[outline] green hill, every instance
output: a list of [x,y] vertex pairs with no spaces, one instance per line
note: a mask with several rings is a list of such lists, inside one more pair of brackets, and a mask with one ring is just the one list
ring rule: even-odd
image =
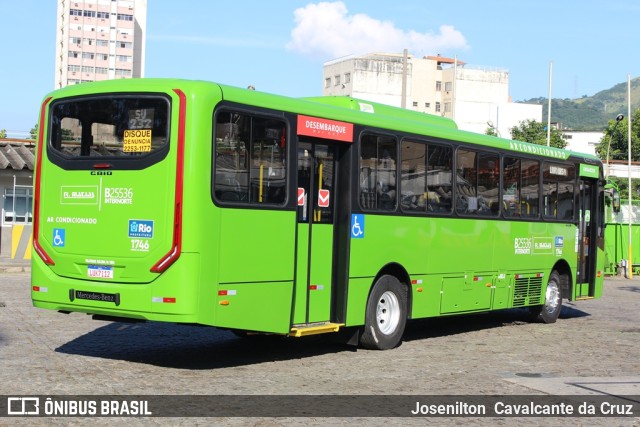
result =
[[[584,96],[578,99],[552,99],[552,108],[551,121],[559,123],[561,129],[601,131],[607,126],[608,121],[613,119],[619,114],[627,115],[627,82],[616,85],[609,89],[601,91],[590,97]],[[632,111],[640,108],[640,77],[631,80],[631,89]],[[543,121],[547,121],[548,99],[540,97],[522,101],[523,103],[538,104],[543,105]]]

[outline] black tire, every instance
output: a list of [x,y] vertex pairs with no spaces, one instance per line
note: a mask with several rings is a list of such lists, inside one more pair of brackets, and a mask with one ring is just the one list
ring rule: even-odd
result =
[[545,301],[543,305],[528,308],[533,320],[549,324],[551,323],[555,323],[558,318],[562,308],[562,288],[559,274],[554,270],[549,277],[545,291]]
[[365,327],[360,339],[361,346],[368,349],[383,350],[394,348],[401,342],[407,319],[407,289],[395,276],[384,275],[377,280],[372,289],[368,299],[365,318]]

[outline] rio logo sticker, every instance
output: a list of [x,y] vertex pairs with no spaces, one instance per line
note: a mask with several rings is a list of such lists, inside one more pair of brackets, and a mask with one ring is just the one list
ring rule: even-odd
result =
[[563,252],[564,241],[564,237],[562,236],[555,236],[555,250],[556,256],[561,256]]
[[130,219],[128,229],[128,237],[133,238],[153,238],[154,220],[146,220]]
[[363,214],[352,214],[351,221],[351,238],[364,238],[365,228],[364,230],[365,224],[365,219]]

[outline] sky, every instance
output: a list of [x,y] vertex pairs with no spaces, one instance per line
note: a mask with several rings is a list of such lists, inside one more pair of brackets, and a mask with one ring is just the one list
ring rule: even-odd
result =
[[[640,75],[640,33],[637,28],[640,11],[640,2],[636,0],[458,0],[454,2],[425,0],[343,0],[339,1],[287,0],[209,0],[148,0],[145,77],[167,77],[207,80],[242,87],[253,85],[258,90],[295,97],[322,95],[322,63],[342,57],[377,52],[402,52],[405,48],[415,56],[438,55],[457,58],[470,65],[509,70],[510,96],[515,101],[548,96],[551,68],[552,98],[576,98],[589,96]],[[54,87],[57,0],[3,0],[0,5],[0,50],[2,57],[0,72],[0,129],[6,129],[9,137],[25,138],[36,124],[40,102]]]

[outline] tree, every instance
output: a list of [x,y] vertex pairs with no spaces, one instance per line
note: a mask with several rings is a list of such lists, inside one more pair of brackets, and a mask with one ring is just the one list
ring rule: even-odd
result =
[[37,140],[38,136],[38,128],[39,126],[37,122],[36,124],[30,131],[30,139],[35,140]]
[[0,138],[7,138],[7,134],[6,129],[1,129],[0,132]]
[[[628,160],[628,130],[629,122],[627,117],[618,122],[614,119],[609,120],[607,126],[604,130],[604,134],[596,148],[596,153],[603,162],[607,163],[607,151],[609,151],[609,160]],[[640,160],[640,109],[636,109],[632,114],[631,145],[632,162]]]
[[[521,121],[518,126],[515,126],[510,129],[512,139],[525,142],[528,142],[540,145],[547,145],[547,132],[546,125],[535,120],[526,119],[528,120]],[[558,129],[552,127],[550,134],[550,147],[563,148],[567,145],[567,143],[562,134]]]
[[490,125],[485,131],[485,134],[488,135],[497,137],[499,136],[494,126]]

